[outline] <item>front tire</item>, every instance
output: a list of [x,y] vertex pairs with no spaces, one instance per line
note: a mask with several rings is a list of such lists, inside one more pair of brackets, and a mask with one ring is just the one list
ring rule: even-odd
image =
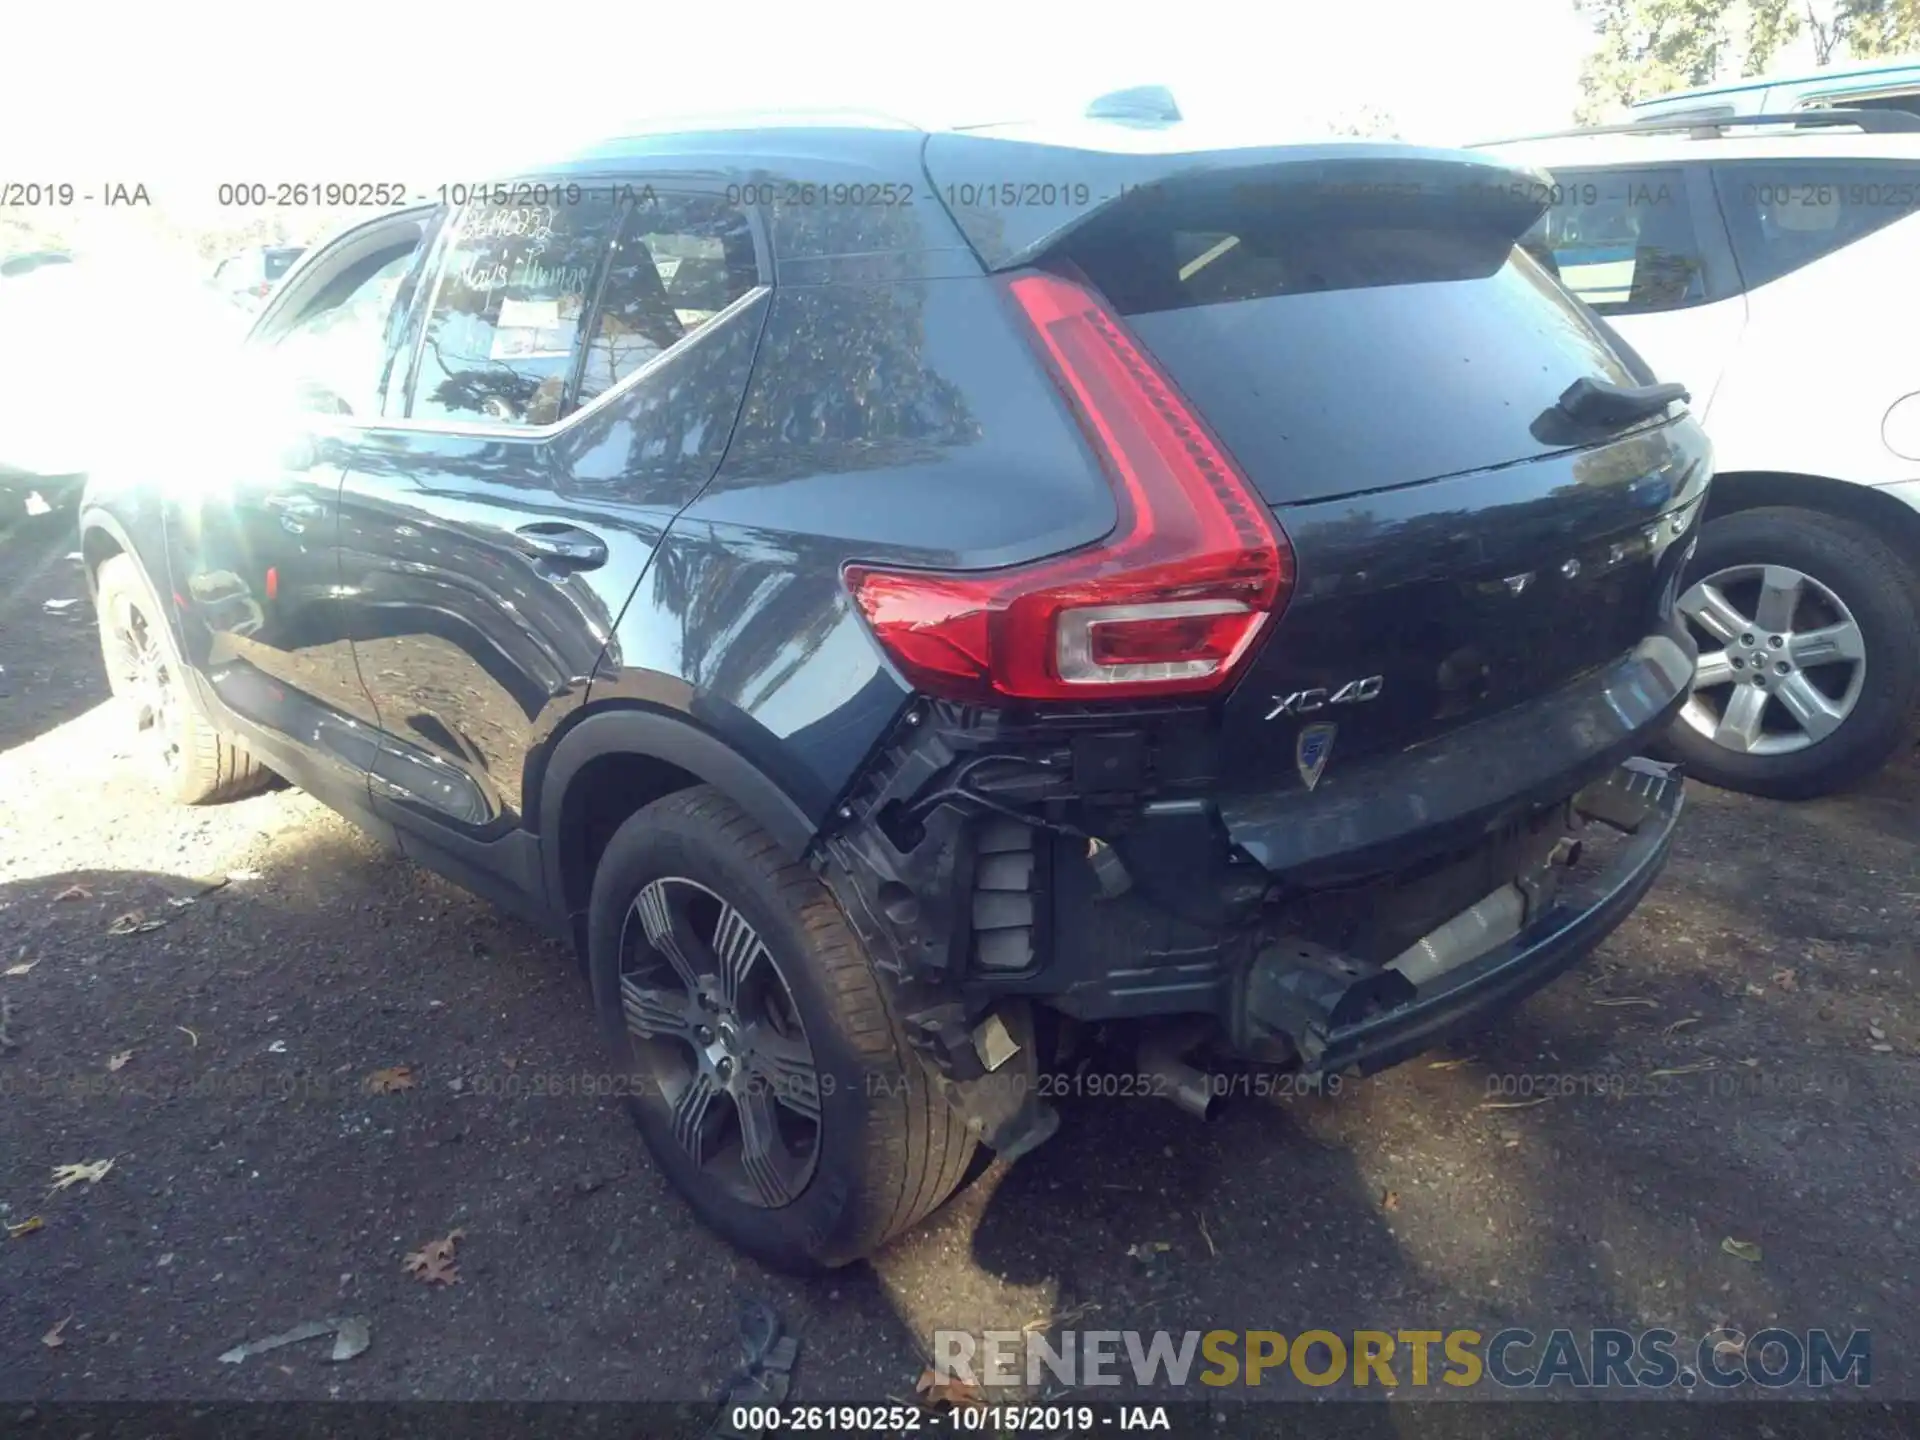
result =
[[723,794],[705,785],[670,795],[628,818],[609,843],[596,873],[589,913],[589,972],[598,1016],[630,1114],[660,1166],[703,1222],[772,1269],[813,1274],[858,1260],[933,1212],[960,1184],[976,1146],[965,1125],[940,1096],[884,1001],[870,962],[828,891],[807,866],[784,862],[774,841]]
[[1804,799],[1832,792],[1873,773],[1910,734],[1920,698],[1920,608],[1913,574],[1875,535],[1859,525],[1815,511],[1768,506],[1709,521],[1688,571],[1680,608],[1702,650],[1692,695],[1666,739],[1692,775],[1725,788],[1781,799]]
[[235,740],[221,734],[200,710],[161,604],[131,557],[119,553],[101,565],[97,579],[97,604],[103,655],[113,696],[132,713],[145,767],[162,794],[180,805],[216,803],[241,798],[267,787],[272,774]]

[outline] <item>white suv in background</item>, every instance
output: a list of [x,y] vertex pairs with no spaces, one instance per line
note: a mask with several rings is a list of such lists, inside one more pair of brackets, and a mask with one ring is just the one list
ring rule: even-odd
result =
[[1715,447],[1716,476],[1706,522],[1681,603],[1702,647],[1694,694],[1669,740],[1692,773],[1724,787],[1791,799],[1825,793],[1870,773],[1910,736],[1920,700],[1920,118],[1886,111],[1817,110],[1783,118],[1649,120],[1480,147],[1550,173],[1549,208],[1524,243],[1624,337],[1661,379],[1684,383]]

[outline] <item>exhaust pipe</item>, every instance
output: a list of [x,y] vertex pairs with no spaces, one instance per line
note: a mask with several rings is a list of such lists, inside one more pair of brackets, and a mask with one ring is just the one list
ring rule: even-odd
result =
[[1210,1118],[1216,1099],[1208,1075],[1183,1061],[1179,1053],[1187,1047],[1177,1037],[1142,1042],[1137,1057],[1142,1075],[1152,1082],[1154,1093],[1167,1099],[1189,1114],[1203,1120]]

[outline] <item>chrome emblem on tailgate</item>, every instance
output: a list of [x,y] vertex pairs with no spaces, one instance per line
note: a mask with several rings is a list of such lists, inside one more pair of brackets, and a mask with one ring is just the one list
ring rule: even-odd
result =
[[1331,706],[1362,703],[1378,699],[1384,684],[1383,676],[1377,675],[1343,684],[1336,689],[1318,688],[1295,692],[1286,696],[1274,695],[1275,706],[1265,717],[1268,722],[1283,715],[1307,713]]
[[1334,724],[1321,722],[1302,727],[1296,742],[1296,769],[1309,792],[1316,787],[1329,760],[1337,728]]

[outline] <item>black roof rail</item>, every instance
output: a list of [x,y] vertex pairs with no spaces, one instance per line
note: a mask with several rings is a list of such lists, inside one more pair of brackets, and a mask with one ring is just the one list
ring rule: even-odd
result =
[[1650,117],[1630,122],[1578,128],[1479,143],[1471,148],[1533,140],[1561,139],[1601,135],[1694,133],[1697,138],[1713,138],[1730,127],[1785,126],[1802,129],[1851,126],[1865,133],[1920,133],[1920,114],[1891,110],[1820,108],[1787,113],[1724,117],[1704,115],[1697,111]]

